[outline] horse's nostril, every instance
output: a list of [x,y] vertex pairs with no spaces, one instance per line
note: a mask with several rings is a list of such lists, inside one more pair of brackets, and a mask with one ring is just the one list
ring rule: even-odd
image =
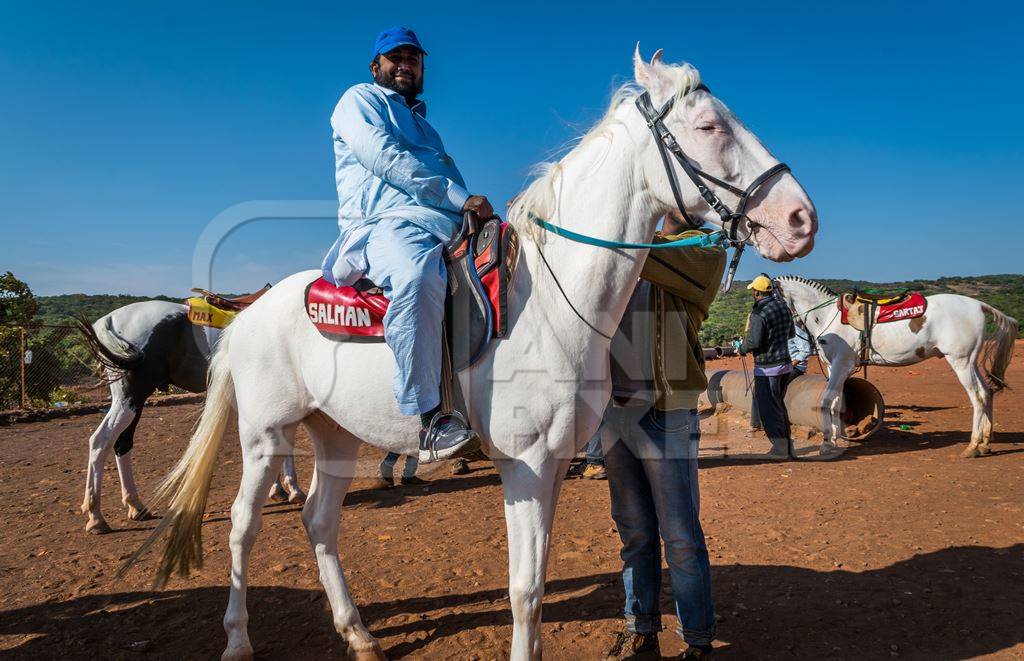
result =
[[814,212],[802,207],[793,210],[789,215],[788,220],[790,228],[795,236],[812,236],[816,233],[817,225],[817,218]]

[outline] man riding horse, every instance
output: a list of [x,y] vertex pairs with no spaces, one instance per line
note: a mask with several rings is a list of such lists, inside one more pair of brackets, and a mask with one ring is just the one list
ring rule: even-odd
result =
[[366,277],[380,287],[390,303],[384,318],[385,338],[398,363],[392,386],[402,414],[421,416],[420,460],[424,462],[452,457],[477,437],[457,416],[439,415],[442,368],[442,328],[446,287],[446,271],[442,250],[459,233],[463,212],[473,211],[482,219],[493,215],[492,206],[484,195],[469,195],[462,176],[434,128],[426,120],[426,105],[418,98],[423,89],[425,51],[412,30],[400,26],[382,31],[376,39],[369,66],[375,83],[360,83],[346,90],[331,117],[335,149],[340,235],[323,261],[323,276],[337,286],[349,286]]

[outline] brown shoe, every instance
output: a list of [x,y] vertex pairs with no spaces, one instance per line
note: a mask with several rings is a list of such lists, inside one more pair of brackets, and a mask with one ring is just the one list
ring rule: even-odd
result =
[[687,661],[698,661],[711,658],[713,654],[713,648],[709,645],[705,646],[689,646],[679,659]]
[[429,485],[430,482],[422,479],[414,475],[410,477],[403,477],[399,479],[399,484],[405,486],[420,486]]
[[588,463],[582,471],[581,476],[584,479],[599,480],[607,480],[606,468],[602,465]]
[[616,634],[616,639],[605,658],[610,659],[633,660],[661,659],[660,644],[656,633],[640,634],[627,631],[623,631]]
[[451,475],[464,475],[470,472],[469,462],[463,458],[459,458],[452,461],[451,466]]

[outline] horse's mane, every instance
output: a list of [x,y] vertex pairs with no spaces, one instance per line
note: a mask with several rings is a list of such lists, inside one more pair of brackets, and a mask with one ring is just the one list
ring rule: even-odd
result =
[[837,296],[837,293],[830,288],[823,284],[800,276],[792,275],[786,275],[778,278],[779,281],[785,282],[787,281],[800,283],[808,286],[822,293],[832,296]]
[[[538,240],[540,230],[529,218],[530,213],[547,220],[552,220],[556,216],[558,195],[555,189],[565,164],[578,157],[585,148],[599,140],[609,136],[611,128],[621,123],[616,114],[620,107],[635,100],[644,90],[641,86],[631,81],[620,86],[614,91],[605,114],[589,131],[565,144],[556,153],[565,153],[561,159],[553,162],[543,162],[534,166],[531,171],[535,178],[512,202],[508,218],[520,234]],[[673,83],[677,100],[683,97],[700,84],[699,70],[687,63],[673,65],[659,65]]]

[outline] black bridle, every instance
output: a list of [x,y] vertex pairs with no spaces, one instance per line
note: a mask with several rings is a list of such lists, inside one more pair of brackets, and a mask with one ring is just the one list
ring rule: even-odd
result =
[[[674,105],[676,97],[672,96],[658,111],[654,107],[649,92],[645,91],[637,97],[635,103],[651,131],[664,165],[678,210],[690,228],[696,229],[704,224],[696,220],[686,211],[675,169],[669,159],[671,153],[697,189],[702,198],[721,218],[722,226],[735,250],[722,290],[729,291],[743,250],[752,230],[750,220],[744,213],[751,197],[766,183],[773,178],[791,170],[785,163],[778,163],[760,175],[745,189],[738,188],[701,170],[693,165],[663,121]],[[738,196],[739,202],[734,212],[710,188],[705,181],[718,186]],[[705,85],[699,84],[694,90],[711,91]],[[746,236],[740,237],[741,230],[746,230]]]

